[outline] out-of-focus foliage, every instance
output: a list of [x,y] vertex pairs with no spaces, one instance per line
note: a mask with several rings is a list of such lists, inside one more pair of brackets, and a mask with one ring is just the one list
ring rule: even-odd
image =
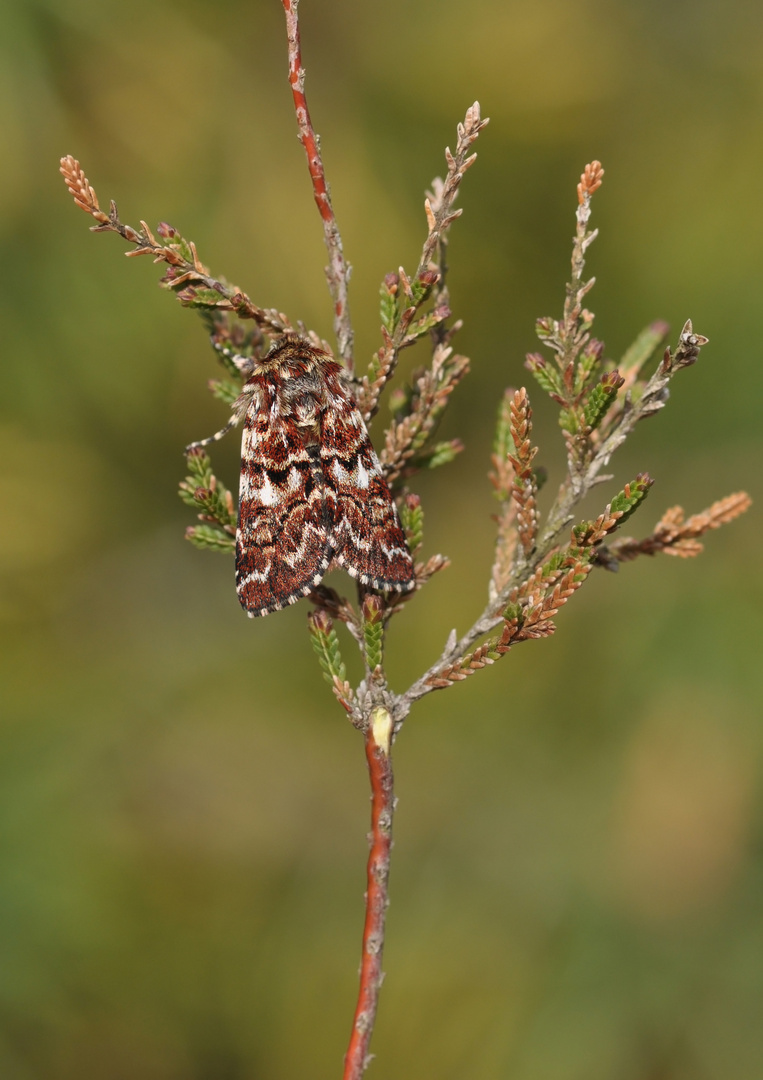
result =
[[[229,561],[191,549],[182,536],[188,517],[175,495],[184,445],[219,428],[226,410],[203,390],[216,368],[199,322],[156,288],[157,268],[123,259],[117,237],[91,235],[56,173],[61,154],[76,154],[104,200],[113,195],[128,222],[168,220],[197,241],[203,259],[262,303],[331,334],[321,234],[291,110],[280,4],[15,0],[0,27],[0,185],[2,358],[0,580],[2,715],[0,759],[0,1074],[10,1080],[270,1080],[338,1073],[355,991],[368,808],[361,742],[323,687],[300,607],[251,623],[237,606]],[[760,517],[754,511],[710,539],[700,560],[641,560],[613,577],[597,571],[549,641],[525,644],[492,671],[420,704],[396,749],[400,807],[375,1076],[483,1080],[757,1080],[763,1073],[763,864],[761,858]],[[617,465],[619,481],[647,469],[658,481],[632,531],[644,531],[675,501],[694,512],[732,489],[759,489],[761,373],[759,334],[763,148],[763,8],[744,2],[566,4],[558,0],[364,4],[303,0],[303,42],[310,97],[349,258],[359,357],[378,347],[378,286],[386,272],[414,262],[424,233],[423,194],[466,106],[477,97],[492,120],[464,189],[450,248],[452,307],[467,320],[459,345],[474,361],[442,431],[467,443],[454,465],[421,479],[428,528],[423,555],[443,549],[454,563],[398,621],[387,654],[400,688],[434,659],[451,624],[463,628],[482,607],[493,538],[488,462],[496,403],[506,384],[520,384],[536,317],[560,311],[580,168],[596,156],[608,170],[594,210],[601,237],[589,255],[597,331],[614,357],[657,316],[679,329],[688,315],[711,342],[657,421],[642,427]],[[534,427],[553,486],[564,454],[554,414],[537,398]],[[237,437],[216,451],[215,468],[235,487]]]

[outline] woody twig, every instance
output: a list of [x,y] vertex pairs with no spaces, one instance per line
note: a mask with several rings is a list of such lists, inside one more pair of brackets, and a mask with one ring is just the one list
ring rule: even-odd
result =
[[365,748],[372,793],[372,823],[367,871],[366,909],[363,933],[359,989],[349,1045],[345,1057],[343,1080],[361,1080],[369,1059],[368,1050],[374,1026],[383,974],[381,965],[384,946],[393,819],[395,800],[391,757],[392,717],[386,708],[378,707],[373,711],[370,724],[365,736]]
[[320,148],[319,139],[313,127],[305,93],[305,73],[302,62],[299,16],[299,0],[281,0],[286,18],[289,66],[289,82],[291,86],[300,139],[306,153],[314,197],[323,225],[324,237],[329,259],[326,275],[334,307],[334,327],[338,345],[338,353],[348,371],[354,371],[353,350],[353,335],[348,302],[348,283],[351,270],[345,259],[340,231],[333,209]]

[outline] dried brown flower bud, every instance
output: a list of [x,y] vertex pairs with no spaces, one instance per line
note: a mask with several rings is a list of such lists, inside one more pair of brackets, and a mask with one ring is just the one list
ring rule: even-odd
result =
[[363,618],[365,622],[373,625],[380,621],[383,613],[384,605],[382,600],[378,595],[369,593],[363,599],[362,608]]
[[577,188],[579,203],[582,204],[587,196],[589,197],[601,186],[604,170],[599,161],[596,160],[586,165]]

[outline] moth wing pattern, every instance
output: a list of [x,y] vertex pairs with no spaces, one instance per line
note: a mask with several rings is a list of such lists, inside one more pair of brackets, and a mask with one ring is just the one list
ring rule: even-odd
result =
[[331,561],[333,551],[329,536],[333,520],[331,504],[327,499],[316,448],[305,444],[299,428],[278,410],[278,384],[264,376],[255,375],[248,383],[246,391],[252,398],[246,412],[243,431],[238,524],[236,539],[236,587],[240,602],[251,617],[264,615],[294,603],[307,594],[320,582]]
[[216,440],[244,417],[236,549],[236,583],[238,598],[250,617],[266,615],[296,602],[315,588],[333,563],[342,567],[361,584],[383,591],[408,591],[415,586],[414,568],[396,507],[359,410],[342,379],[343,369],[326,353],[296,336],[283,337],[254,367],[234,407],[230,422],[212,438]]
[[321,416],[320,458],[327,491],[332,493],[334,522],[331,538],[336,563],[361,583],[382,591],[408,591],[415,586],[414,566],[393,498],[359,410],[338,377],[338,366],[331,362],[326,371],[327,406]]

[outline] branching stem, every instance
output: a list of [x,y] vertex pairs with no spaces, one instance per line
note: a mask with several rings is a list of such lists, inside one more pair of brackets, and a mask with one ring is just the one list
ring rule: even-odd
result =
[[[363,466],[360,421],[338,396],[321,430],[319,503],[308,501],[301,542],[291,532],[291,497],[299,487],[305,448],[300,433],[283,458],[262,446],[287,446],[283,416],[273,428],[278,393],[273,389],[273,409],[255,408],[249,435],[262,420],[270,441],[258,435],[245,441],[241,488],[254,519],[280,538],[299,582],[310,581],[310,634],[324,674],[354,727],[363,733],[371,787],[372,814],[359,991],[344,1067],[344,1080],[363,1080],[381,987],[394,805],[391,745],[416,699],[464,679],[503,656],[517,642],[554,633],[553,618],[596,565],[615,570],[619,562],[660,551],[689,558],[702,550],[698,538],[743,513],[751,500],[741,491],[686,519],[680,506],[669,509],[648,538],[602,543],[633,511],[653,482],[642,472],[592,521],[579,523],[564,539],[582,497],[607,478],[602,471],[639,421],[664,407],[672,375],[695,362],[706,340],[686,322],[674,353],[668,348],[652,378],[641,381],[640,369],[665,336],[662,324],[653,324],[625,355],[622,376],[616,368],[601,371],[603,344],[589,337],[594,315],[582,305],[595,279],[584,280],[585,254],[597,231],[588,231],[591,196],[601,184],[603,170],[598,160],[587,165],[578,186],[577,228],[562,320],[538,319],[537,334],[555,354],[551,366],[538,354],[529,354],[526,366],[561,407],[569,470],[541,530],[536,505],[540,471],[533,468],[530,403],[525,388],[508,392],[500,415],[492,478],[502,505],[488,604],[460,640],[453,629],[437,661],[401,696],[387,687],[383,650],[387,623],[413,593],[395,593],[392,582],[358,573],[359,610],[321,580],[328,561],[316,576],[309,551],[315,535],[331,557],[343,556],[352,545],[372,552],[381,567],[402,544],[392,505],[386,507],[385,529],[374,531],[339,509],[339,493],[371,519],[391,498],[375,465]],[[382,343],[366,376],[345,379],[365,420],[374,417],[382,391],[396,369],[401,350],[430,334],[434,351],[429,369],[414,377],[395,405],[380,459],[386,482],[401,484],[418,469],[444,463],[462,449],[459,440],[432,443],[452,391],[468,369],[468,358],[452,353],[451,340],[461,322],[446,326],[450,311],[446,280],[448,229],[461,212],[453,208],[463,177],[477,158],[472,146],[487,122],[475,101],[458,126],[455,153],[446,148],[447,176],[435,179],[425,201],[427,234],[413,278],[400,271],[386,276],[382,289]],[[258,307],[240,289],[210,275],[193,246],[165,222],[157,226],[158,240],[144,221],[138,230],[122,223],[114,202],[105,213],[78,160],[67,155],[60,168],[76,204],[95,219],[94,232],[116,232],[133,247],[128,256],[148,254],[168,267],[161,284],[205,316],[215,349],[239,383],[213,384],[230,405],[253,400],[237,392],[263,357],[263,333],[274,339],[295,330],[282,312]],[[290,81],[300,138],[305,152],[329,258],[326,274],[333,305],[338,356],[353,375],[353,336],[347,297],[349,275],[316,133],[306,103],[297,0],[281,0],[286,19]],[[231,492],[216,478],[202,447],[219,439],[220,433],[189,448],[181,495],[202,521],[186,533],[197,546],[232,552],[237,518]],[[366,677],[355,690],[348,681],[333,620],[341,621],[361,648]],[[413,557],[423,543],[423,516],[418,495],[403,491],[403,525]],[[449,563],[445,556],[435,555],[415,565],[415,590]],[[336,450],[348,444],[358,463],[345,470]],[[257,469],[266,479],[254,489],[246,486]],[[290,604],[307,592],[299,588],[283,594]],[[317,336],[297,323],[301,335],[318,346]],[[313,390],[300,384],[298,398],[312,400]],[[415,318],[431,298],[434,310]],[[251,319],[259,331],[241,325]]]
[[[693,359],[684,360],[684,354],[696,353],[706,339],[695,334],[689,320],[681,332],[677,352],[672,356],[669,351],[646,385],[642,395],[637,402],[627,402],[618,422],[600,446],[584,472],[564,483],[549,514],[546,527],[533,554],[532,567],[540,566],[558,544],[563,530],[572,522],[575,507],[590,490],[603,479],[599,474],[639,421],[661,409],[667,401],[668,382],[678,369],[691,363]],[[431,680],[442,669],[463,658],[476,642],[502,621],[502,612],[517,581],[516,571],[495,599],[491,599],[470,629],[459,639],[451,635],[439,659],[396,702],[402,716],[407,714],[412,703],[436,688]],[[524,564],[520,565],[524,577],[528,569]]]

